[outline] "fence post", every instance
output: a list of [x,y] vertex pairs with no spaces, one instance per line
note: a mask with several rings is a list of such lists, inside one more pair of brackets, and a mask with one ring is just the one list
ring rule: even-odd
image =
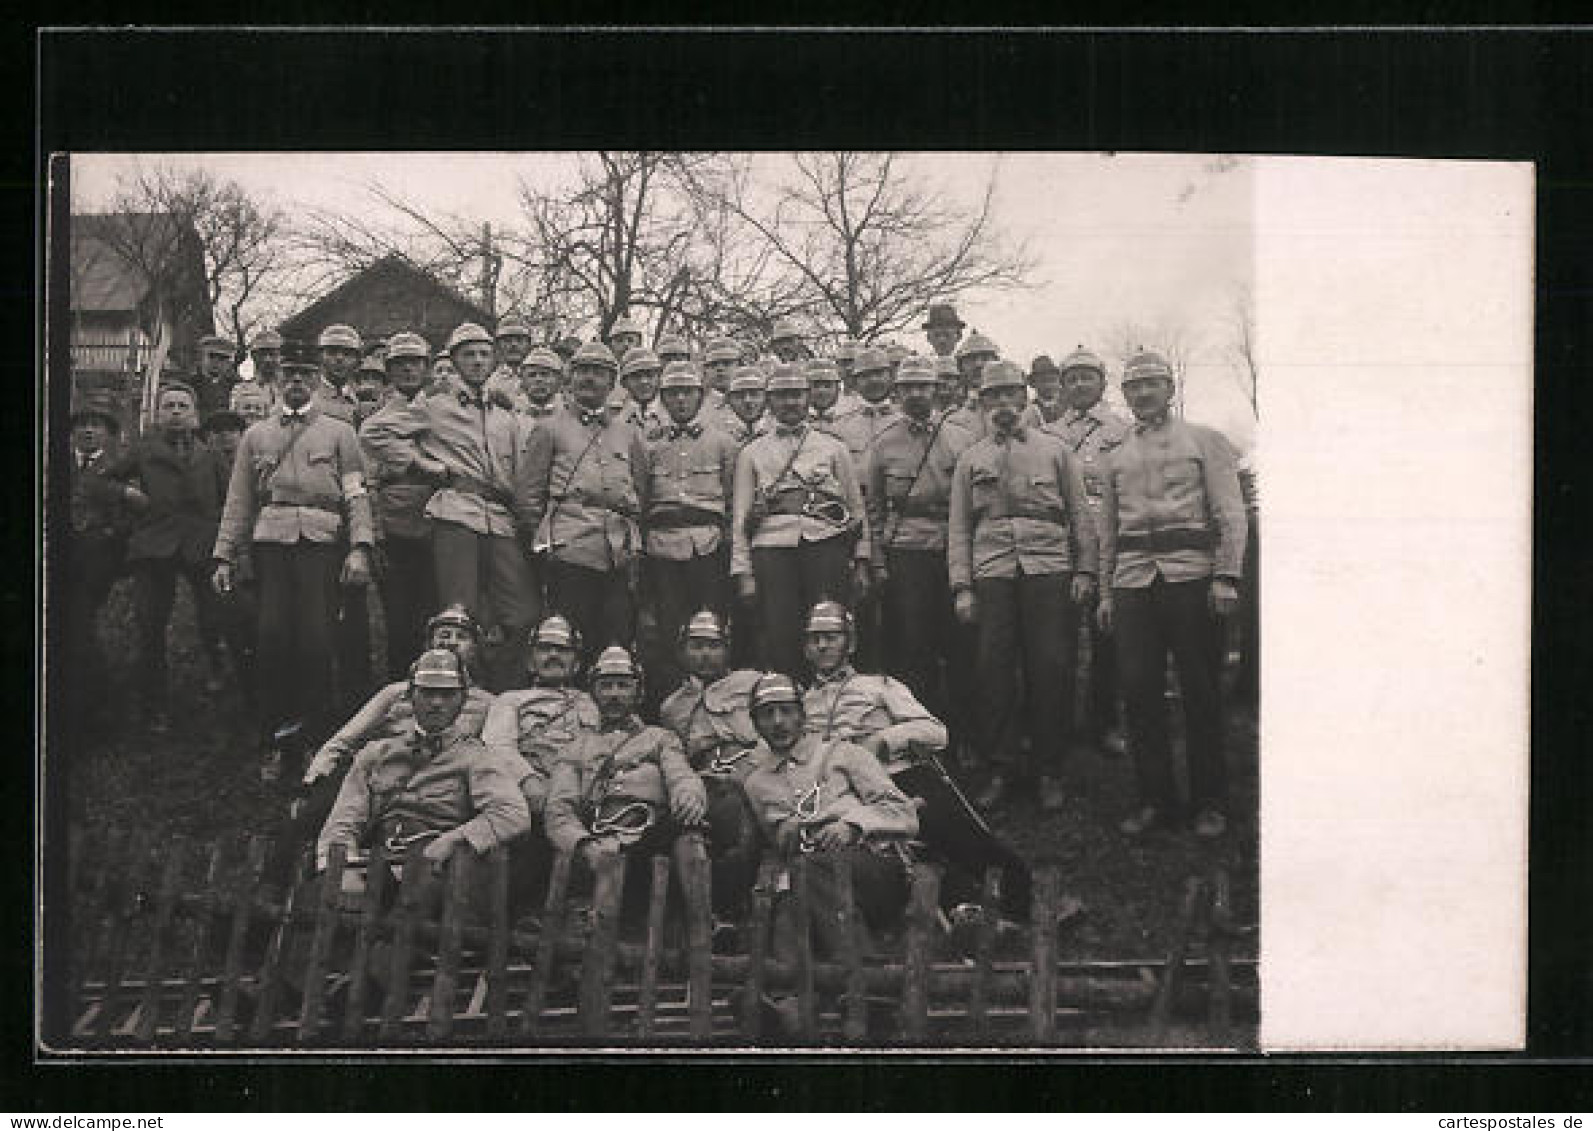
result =
[[1199,901],[1204,889],[1204,882],[1199,876],[1191,876],[1185,881],[1183,897],[1173,939],[1160,983],[1153,1001],[1150,1017],[1150,1031],[1153,1042],[1160,1043],[1165,1036],[1179,981],[1197,916]]
[[367,859],[359,920],[356,929],[350,972],[351,981],[342,1026],[342,1036],[345,1041],[356,1042],[366,1025],[366,1000],[371,958],[380,926],[380,915],[391,873],[384,842],[378,839]]
[[705,844],[700,833],[691,832],[682,835],[676,842],[676,851],[682,877],[685,901],[688,971],[689,1034],[695,1040],[708,1040],[712,1034],[712,914],[709,868]]
[[591,931],[582,964],[578,1009],[583,1034],[589,1037],[607,1036],[611,998],[611,976],[625,876],[626,859],[620,853],[605,853],[599,857],[594,884]]
[[100,1014],[96,1018],[91,1035],[98,1037],[109,1035],[112,1028],[112,1018],[125,983],[134,924],[141,913],[146,896],[143,890],[149,869],[149,834],[142,830],[134,835],[128,850],[127,865],[122,875],[122,883],[111,887],[110,913],[107,920],[105,978]]
[[507,1024],[507,963],[511,926],[508,903],[508,864],[507,851],[502,845],[493,847],[488,856],[488,876],[490,907],[489,937],[486,974],[487,978],[487,1016],[486,1031],[489,1039],[500,1040],[505,1036]]
[[342,881],[349,847],[341,842],[329,846],[328,863],[319,880],[319,896],[313,935],[308,961],[304,970],[297,1039],[300,1044],[312,1043],[319,1034],[326,984],[327,968],[335,935],[338,927]]
[[638,1013],[638,1033],[644,1039],[653,1037],[655,1017],[659,960],[663,944],[664,920],[671,870],[669,857],[658,855],[653,858],[652,865],[646,939],[639,990]]
[[901,1005],[901,1024],[904,1038],[915,1043],[926,1040],[928,1025],[930,943],[938,912],[940,877],[938,869],[932,865],[918,864],[913,867],[913,880],[907,917],[906,947]]
[[837,855],[837,934],[842,950],[840,958],[847,972],[843,997],[843,1038],[851,1043],[861,1041],[867,1036],[867,1004],[861,964],[861,950],[858,938],[858,917],[854,896],[853,853],[845,852]]
[[269,1039],[274,1024],[281,979],[283,953],[297,928],[301,916],[300,907],[302,887],[295,883],[288,890],[280,919],[273,932],[257,982],[256,1009],[250,1028],[250,1040],[256,1044],[263,1044]]
[[570,852],[559,852],[554,861],[546,895],[537,953],[532,969],[520,1028],[526,1036],[536,1035],[540,1027],[540,1017],[548,984],[558,958],[558,942],[564,928],[566,897],[573,857]]
[[393,941],[390,954],[378,1038],[383,1043],[392,1041],[398,1034],[408,996],[411,959],[417,922],[422,913],[423,889],[429,885],[431,864],[423,855],[423,847],[419,842],[408,845],[403,863],[398,905],[393,918]]
[[471,885],[474,879],[475,851],[469,844],[461,842],[455,846],[447,864],[438,962],[433,984],[430,1016],[427,1027],[428,1035],[434,1039],[446,1038],[452,1031],[457,993],[458,972],[462,953],[463,921],[468,911]]
[[1056,905],[1059,888],[1059,876],[1056,866],[1045,866],[1036,873],[1032,903],[1032,964],[1029,984],[1030,994],[1029,1006],[1031,1035],[1037,1044],[1050,1044],[1055,1038],[1056,991]]
[[145,985],[138,1008],[138,1022],[134,1029],[135,1039],[146,1044],[151,1042],[157,1030],[166,960],[166,937],[180,892],[183,864],[186,858],[186,843],[180,837],[171,841],[170,852],[162,876],[151,933]]
[[772,893],[776,865],[765,859],[760,862],[751,898],[751,922],[748,934],[748,969],[743,993],[742,1024],[743,1033],[749,1040],[757,1040],[761,1035],[762,1001],[764,990],[765,966],[772,909]]
[[1215,871],[1208,935],[1209,975],[1211,979],[1209,990],[1209,1023],[1214,1041],[1225,1044],[1231,1040],[1231,976],[1229,955],[1232,933],[1231,885],[1228,871],[1219,865]]
[[969,1001],[969,1013],[974,1037],[978,1040],[985,1038],[988,1032],[988,981],[991,970],[991,953],[995,935],[997,898],[999,889],[1000,869],[992,865],[984,871],[979,917],[976,925],[975,948],[975,966]]
[[798,853],[793,856],[791,863],[794,915],[796,925],[794,943],[794,977],[797,996],[797,1016],[799,1035],[803,1040],[811,1040],[815,1036],[817,1024],[812,947],[812,904],[810,859],[806,854]]
[[217,1009],[216,1038],[219,1043],[229,1044],[236,1038],[235,1015],[241,983],[243,960],[248,933],[255,914],[255,899],[267,853],[267,843],[263,837],[254,836],[249,839],[247,859],[236,880],[232,901],[232,910],[219,1004]]
[[179,1045],[191,1045],[202,990],[203,970],[215,926],[217,902],[217,888],[221,881],[226,841],[216,841],[209,857],[195,922],[194,936],[184,971],[184,986],[175,1023],[175,1038]]

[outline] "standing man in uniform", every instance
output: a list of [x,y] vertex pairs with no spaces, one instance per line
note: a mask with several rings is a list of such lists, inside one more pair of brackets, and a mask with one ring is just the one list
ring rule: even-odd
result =
[[765,637],[763,655],[772,669],[794,674],[803,663],[802,626],[806,610],[823,598],[847,601],[853,585],[866,592],[870,545],[861,492],[845,445],[807,423],[810,392],[807,375],[794,366],[779,366],[769,383],[768,396],[777,427],[741,450],[736,469],[731,573],[744,600],[757,599]]
[[229,409],[231,390],[239,382],[234,359],[234,345],[229,339],[213,334],[202,337],[198,344],[199,362],[192,384],[197,403],[196,407],[198,416],[201,420],[216,412]]
[[322,331],[318,339],[321,378],[313,392],[315,407],[323,414],[351,424],[354,416],[354,404],[348,386],[359,364],[363,351],[360,334],[347,324],[333,324]]
[[388,679],[402,680],[422,648],[427,613],[438,606],[430,520],[425,512],[435,486],[411,465],[400,470],[386,467],[380,453],[364,440],[369,428],[379,433],[415,409],[426,385],[429,346],[419,334],[403,331],[390,338],[384,363],[391,386],[390,399],[361,425],[362,449],[370,480],[381,567],[378,576],[386,623]]
[[256,336],[249,347],[253,375],[250,380],[237,382],[232,388],[228,400],[229,410],[243,414],[241,405],[259,398],[266,408],[257,416],[245,417],[252,421],[263,417],[264,412],[275,406],[279,398],[278,388],[280,375],[282,337],[274,331],[268,330]]
[[705,380],[708,387],[705,402],[711,410],[723,405],[733,371],[741,365],[741,352],[732,339],[722,338],[709,342],[704,359]]
[[364,587],[372,575],[373,528],[358,440],[351,425],[322,413],[311,400],[316,368],[294,357],[283,364],[281,407],[245,433],[235,458],[214,550],[213,586],[224,596],[233,590],[236,564],[248,542],[259,587],[260,616],[257,640],[264,749],[270,751],[272,736],[286,725],[299,724],[315,729],[331,726],[335,619],[342,600],[341,587]]
[[[975,439],[962,425],[934,414],[935,375],[930,361],[910,357],[898,370],[895,386],[902,409],[876,440],[868,469],[865,497],[872,532],[875,576],[883,595],[891,672],[904,681],[940,717],[953,722],[959,746],[968,739],[960,698],[949,694],[950,686],[967,687],[968,657],[957,640],[947,570],[947,536],[952,478],[958,459]],[[947,669],[943,680],[941,662]]]
[[655,350],[661,365],[665,367],[674,362],[691,362],[691,349],[684,338],[675,334],[665,334],[656,341]]
[[[840,370],[825,359],[816,359],[802,367],[808,379],[810,391],[809,421],[817,429],[839,440],[836,421],[841,411],[842,389],[842,376]],[[848,406],[857,398],[847,391]]]
[[621,315],[612,326],[608,339],[608,346],[618,362],[622,363],[630,350],[640,346],[643,340],[643,335],[640,329],[628,315]]
[[1126,835],[1137,835],[1177,812],[1164,694],[1166,654],[1171,651],[1182,691],[1191,800],[1196,813],[1193,828],[1198,837],[1216,838],[1226,830],[1226,774],[1216,638],[1217,622],[1236,611],[1246,537],[1246,522],[1231,444],[1213,430],[1173,418],[1169,410],[1175,387],[1171,368],[1161,355],[1143,351],[1126,362],[1120,387],[1136,421],[1121,445],[1107,456],[1101,516],[1103,567],[1111,588],[1103,593],[1097,617],[1103,630],[1114,633],[1127,711],[1129,746],[1135,761],[1141,807],[1121,824]]
[[486,394],[511,408],[514,394],[519,390],[519,370],[530,350],[530,330],[518,317],[509,316],[498,324],[495,341],[497,364],[487,381]]
[[559,391],[562,383],[564,366],[558,354],[549,347],[537,347],[528,353],[519,366],[517,384],[509,393],[509,402],[514,411],[521,416],[528,429],[561,409],[565,402],[563,394]]
[[839,375],[849,389],[853,367],[857,354],[863,347],[857,340],[849,337],[841,340],[833,352],[831,359]]
[[[846,445],[866,504],[868,500],[868,466],[877,438],[900,416],[891,402],[892,371],[886,351],[870,347],[857,354],[852,377],[856,396],[851,408],[838,412],[833,428],[835,435]],[[881,611],[877,592],[871,588],[867,599],[859,601],[854,614],[858,623],[857,662],[866,671],[883,671]]]
[[642,548],[639,522],[648,500],[647,451],[641,432],[626,421],[611,418],[604,406],[614,387],[618,366],[612,353],[598,342],[582,346],[573,358],[568,407],[543,421],[529,436],[524,491],[533,552],[546,555],[544,566],[548,603],[576,623],[585,641],[588,665],[605,645],[635,640],[635,599]]
[[931,304],[928,316],[922,327],[934,357],[953,357],[965,326],[952,304]]
[[[983,747],[993,772],[979,801],[988,808],[1000,802],[1022,769],[1038,772],[1041,808],[1055,812],[1066,805],[1059,774],[1070,729],[1072,676],[1063,642],[1076,633],[1078,608],[1094,598],[1097,567],[1097,539],[1077,465],[1058,438],[1017,423],[1026,399],[1026,383],[1018,365],[997,361],[983,367],[980,396],[991,423],[991,434],[968,448],[954,471],[949,520],[949,575],[958,619],[978,625],[978,672],[987,735]],[[1019,669],[1026,700],[1031,766],[1020,766]]]
[[[739,445],[730,436],[702,423],[703,384],[692,366],[675,362],[664,376],[662,396],[670,421],[647,445],[648,509],[644,517],[647,587],[654,600],[659,640],[672,647],[688,617],[695,611],[709,608],[722,616],[728,613],[729,527]],[[679,678],[671,656],[660,656],[652,666],[659,677],[660,693]]]
[[379,461],[384,475],[410,475],[436,487],[423,513],[431,520],[433,555],[438,601],[462,604],[486,626],[486,668],[488,689],[499,690],[516,682],[524,668],[524,641],[539,612],[536,578],[519,542],[523,532],[534,528],[535,519],[519,487],[525,466],[525,434],[521,420],[485,397],[484,387],[493,359],[493,340],[484,328],[465,322],[451,333],[447,346],[457,372],[444,390],[428,394],[365,428],[362,439]]
[[777,319],[773,327],[770,339],[770,349],[780,362],[788,364],[797,362],[808,358],[810,354],[803,342],[801,334],[794,321],[790,319]]
[[[1101,403],[1105,384],[1105,365],[1098,356],[1080,346],[1063,360],[1061,371],[1064,407],[1057,419],[1043,427],[1063,440],[1079,465],[1091,515],[1099,538],[1105,537],[1101,527],[1101,506],[1105,491],[1105,462],[1126,436],[1130,424]],[[1111,636],[1102,632],[1093,617],[1085,618],[1091,646],[1089,736],[1102,752],[1119,757],[1124,751],[1117,691],[1117,662]],[[1077,635],[1068,642],[1076,658],[1079,641]]]
[[628,352],[620,368],[620,380],[626,394],[620,416],[642,432],[645,438],[651,440],[669,426],[670,416],[659,399],[660,381],[662,365],[656,354],[643,346],[635,346]]

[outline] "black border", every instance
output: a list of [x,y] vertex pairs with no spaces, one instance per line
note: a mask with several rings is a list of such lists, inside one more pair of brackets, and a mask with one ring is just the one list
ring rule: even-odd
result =
[[[43,154],[62,150],[371,149],[715,148],[1106,149],[1494,158],[1537,161],[1539,234],[1530,1058],[1593,1055],[1593,898],[1589,898],[1589,624],[1585,591],[1589,502],[1584,458],[1593,302],[1593,37],[1584,32],[1531,30],[1218,33],[681,32],[587,33],[45,33],[37,41],[39,123],[33,170],[21,168],[26,138],[6,147],[8,201],[21,215],[23,190],[43,184]],[[1593,1095],[1585,1065],[1528,1063],[1519,1058],[1366,1057],[1354,1064],[1280,1056],[1246,1063],[1046,1060],[1033,1069],[1012,1059],[924,1066],[853,1056],[816,1067],[759,1061],[709,1069],[702,1061],[488,1067],[243,1065],[33,1068],[25,1094],[39,1111],[268,1107],[436,1109],[483,1104],[554,1109],[615,1105],[717,1107],[977,1108],[1002,1103],[1048,1108],[1345,1109],[1588,1110]],[[4,1002],[10,1066],[31,1058],[31,922],[7,954]],[[28,586],[15,557],[0,596],[9,615],[7,717],[28,718],[22,648]],[[1482,6],[1420,5],[1412,18],[1487,18]],[[13,830],[31,827],[30,793],[12,788]],[[20,454],[20,412],[0,419],[5,451]],[[31,264],[19,224],[11,229],[10,262]],[[21,491],[6,493],[10,530],[22,529]],[[30,876],[9,885],[10,907],[28,906]],[[12,41],[10,78],[32,73]],[[24,278],[13,295],[39,295]]]

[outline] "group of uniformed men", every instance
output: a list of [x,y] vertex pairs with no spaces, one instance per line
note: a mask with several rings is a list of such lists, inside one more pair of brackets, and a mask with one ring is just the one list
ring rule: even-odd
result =
[[[899,902],[910,843],[948,866],[948,908],[972,901],[986,865],[1004,868],[1003,910],[1018,915],[1027,903],[1027,868],[980,817],[1028,780],[1047,812],[1066,806],[1059,772],[1073,738],[1073,686],[1081,635],[1093,646],[1092,739],[1117,750],[1117,675],[1141,797],[1121,828],[1133,836],[1178,814],[1164,701],[1170,653],[1185,711],[1193,831],[1214,838],[1226,828],[1217,625],[1236,605],[1247,526],[1233,450],[1219,434],[1172,414],[1173,370],[1153,351],[1129,357],[1119,380],[1131,423],[1102,406],[1107,366],[1082,346],[1057,364],[1041,356],[1027,375],[943,304],[924,323],[930,355],[844,342],[827,357],[812,357],[795,325],[777,323],[767,359],[726,338],[700,350],[668,334],[649,348],[626,318],[602,341],[534,348],[525,324],[459,325],[438,356],[418,333],[398,333],[370,352],[352,326],[327,326],[313,355],[269,333],[253,343],[254,378],[235,381],[218,338],[193,381],[160,388],[152,427],[120,456],[107,455],[116,419],[91,407],[75,413],[70,633],[82,652],[122,552],[133,568],[141,693],[151,728],[167,728],[165,647],[177,575],[189,580],[214,681],[225,649],[257,705],[270,773],[285,734],[318,741],[371,688],[368,583],[381,593],[391,683],[318,748],[303,781],[338,784],[318,846],[429,838],[428,856],[511,843],[529,899],[554,848],[644,857],[682,828],[705,827],[714,860],[715,906],[729,913],[748,887],[759,843],[822,860],[851,853],[864,919],[877,924]],[[957,787],[963,774],[981,776],[977,807]]]

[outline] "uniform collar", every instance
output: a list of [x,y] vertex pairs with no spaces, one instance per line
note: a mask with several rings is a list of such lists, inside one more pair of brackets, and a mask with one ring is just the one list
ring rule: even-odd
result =
[[284,401],[281,405],[279,411],[279,418],[282,424],[301,423],[308,423],[319,413],[312,399],[298,410],[290,409]]
[[1170,409],[1168,409],[1157,418],[1150,421],[1141,421],[1136,417],[1133,427],[1136,435],[1157,431],[1167,426],[1172,420]]
[[604,722],[599,725],[602,733],[622,732],[628,734],[634,734],[642,728],[643,724],[639,717],[633,712],[622,719],[612,723]]
[[792,438],[800,438],[807,430],[807,424],[804,422],[793,425],[777,424],[775,431],[777,435]]
[[826,675],[815,674],[814,681],[815,688],[843,682],[855,675],[855,670],[849,662],[838,667]]

